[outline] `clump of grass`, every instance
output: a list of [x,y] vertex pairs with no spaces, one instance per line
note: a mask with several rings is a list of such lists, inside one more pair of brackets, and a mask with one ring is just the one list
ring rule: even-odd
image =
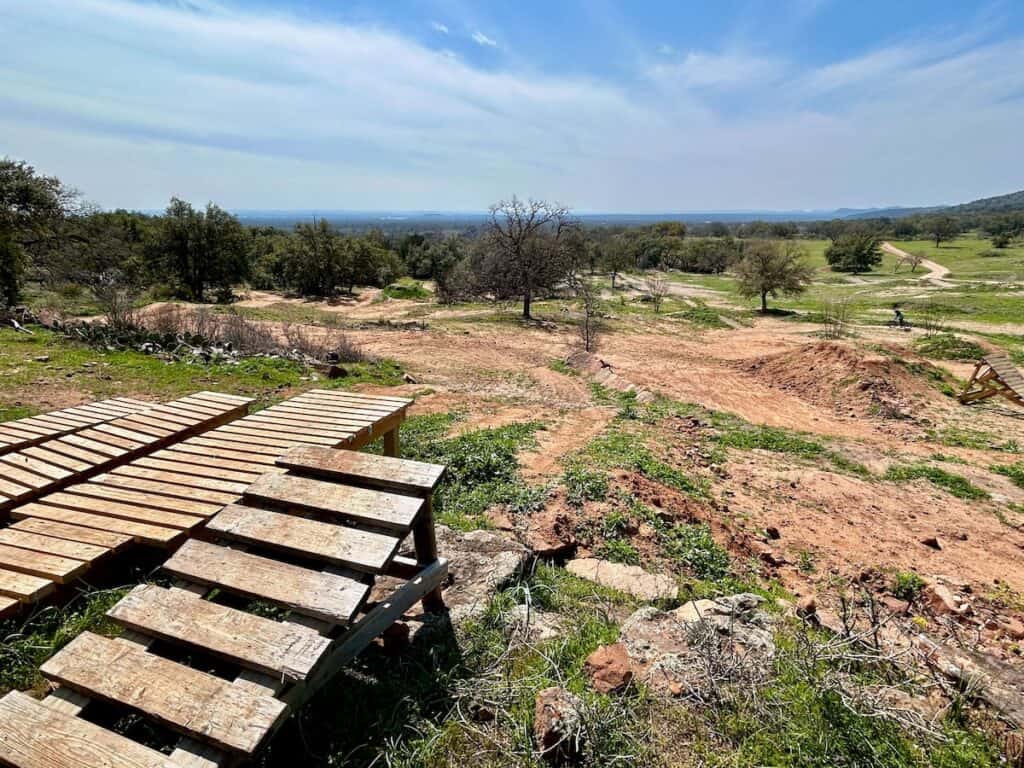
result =
[[1024,462],[1017,462],[1017,463],[1006,465],[991,465],[990,470],[1001,475],[1008,477],[1019,487],[1024,488]]
[[615,538],[607,540],[599,547],[596,553],[599,558],[613,562],[631,565],[640,565],[640,555],[636,548],[627,540]]
[[623,431],[612,429],[592,442],[583,453],[584,458],[593,462],[594,466],[606,469],[620,468],[637,472],[654,481],[689,494],[700,496],[705,495],[706,491],[703,483],[690,477],[684,472],[660,460],[636,436]]
[[430,294],[424,287],[421,282],[406,278],[400,280],[385,287],[382,291],[382,296],[387,298],[398,299],[417,300],[421,301],[429,298]]
[[562,359],[557,358],[550,361],[548,367],[552,370],[561,374],[569,376],[578,376],[580,373],[570,366]]
[[708,307],[702,300],[690,299],[691,305],[687,306],[680,310],[671,313],[670,316],[674,318],[680,318],[704,328],[721,329],[729,327],[721,318],[721,311]]
[[940,333],[922,337],[913,342],[917,352],[925,357],[942,360],[969,361],[978,361],[985,353],[981,346],[974,342],[962,338],[952,333]]
[[950,447],[960,447],[981,450],[996,450],[1011,453],[1021,453],[1021,447],[1016,440],[1009,440],[1000,442],[996,436],[989,432],[961,427],[948,427],[940,430],[928,430],[926,434],[929,440],[935,441]]
[[705,524],[678,524],[667,530],[662,537],[662,549],[666,556],[674,561],[683,565],[699,579],[716,580],[726,577],[731,565],[731,559],[727,551],[713,539],[709,526]]
[[983,489],[978,487],[962,476],[947,471],[943,469],[925,464],[912,464],[890,467],[885,476],[886,480],[901,482],[919,479],[924,479],[958,498],[966,500],[987,500],[991,498],[990,494]]
[[566,490],[566,496],[569,503],[574,506],[581,507],[587,501],[603,501],[607,496],[609,488],[609,483],[607,475],[604,471],[591,469],[578,462],[572,462],[562,475],[562,482]]
[[916,598],[924,587],[926,583],[923,578],[913,571],[900,572],[895,575],[892,590],[893,595],[904,600],[910,601]]
[[825,447],[819,442],[805,438],[788,430],[762,425],[742,425],[722,433],[719,441],[722,446],[744,450],[752,450],[757,449],[793,455],[805,458],[818,458],[826,453]]

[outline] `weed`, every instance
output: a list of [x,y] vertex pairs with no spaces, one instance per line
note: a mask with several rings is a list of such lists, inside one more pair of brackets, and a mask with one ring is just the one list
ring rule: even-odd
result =
[[965,500],[987,500],[991,498],[990,494],[983,489],[976,486],[962,476],[951,473],[943,469],[925,464],[914,464],[891,467],[886,473],[884,479],[898,482],[925,479],[956,497]]
[[587,501],[603,501],[607,496],[609,488],[608,477],[604,471],[590,469],[578,462],[574,462],[563,472],[562,481],[565,488],[568,502],[573,506],[580,507]]
[[910,571],[899,572],[895,575],[892,590],[893,595],[903,600],[910,601],[916,598],[924,587],[926,582],[917,573]]
[[984,350],[976,343],[962,338],[951,333],[938,333],[933,335],[921,337],[914,342],[914,347],[922,356],[940,360],[977,361],[984,355]]
[[626,540],[622,539],[608,539],[597,549],[597,556],[608,561],[632,565],[640,565],[640,555],[634,546]]
[[709,527],[705,524],[679,524],[666,531],[662,538],[662,549],[666,556],[688,568],[697,578],[715,580],[724,578],[728,573],[731,563],[728,552],[714,540]]
[[550,369],[563,375],[578,377],[579,373],[562,359],[557,358],[550,361],[548,366]]
[[798,552],[797,568],[802,573],[808,574],[813,573],[816,569],[816,565],[814,553],[809,550],[803,549]]
[[1024,488],[1024,462],[1017,462],[1017,463],[1005,465],[993,465],[989,467],[991,471],[1010,478],[1017,486]]

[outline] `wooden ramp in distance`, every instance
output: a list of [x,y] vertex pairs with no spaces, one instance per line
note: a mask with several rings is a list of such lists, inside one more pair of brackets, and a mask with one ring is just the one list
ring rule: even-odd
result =
[[958,398],[961,403],[966,404],[976,402],[996,396],[1001,396],[1019,406],[1024,406],[1024,377],[1007,356],[1000,354],[985,355],[976,366],[971,378]]
[[40,414],[30,417],[0,423],[0,455],[38,444],[47,440],[76,432],[89,427],[152,408],[155,404],[128,398],[116,398]]
[[[369,456],[357,466],[336,460],[331,451],[293,456],[297,468],[284,477],[318,483],[324,499],[360,497],[362,523],[341,523],[334,506],[308,507],[301,512],[272,504],[289,501],[288,488],[276,499],[276,486],[264,486],[263,494],[223,508],[207,525],[208,540],[189,540],[163,566],[177,581],[173,586],[139,585],[107,613],[127,631],[115,640],[85,632],[42,665],[41,673],[58,687],[40,703],[15,692],[0,700],[0,763],[22,768],[99,765],[215,768],[248,759],[267,742],[277,727],[408,609],[440,588],[448,567],[434,549],[430,494],[442,468]],[[103,702],[110,724],[130,713],[147,725],[136,732],[175,732],[180,739],[170,755],[161,754],[88,718],[90,703]],[[395,523],[393,491],[379,490],[383,477],[395,470],[410,507],[417,509],[407,525]],[[376,577],[387,575],[399,585],[375,604],[367,601]],[[412,531],[417,543],[416,560],[397,556],[400,541]],[[345,482],[323,479],[344,463]],[[217,659],[217,675],[210,674],[210,658]],[[379,517],[387,531],[373,524]],[[269,618],[266,606],[278,608]]]

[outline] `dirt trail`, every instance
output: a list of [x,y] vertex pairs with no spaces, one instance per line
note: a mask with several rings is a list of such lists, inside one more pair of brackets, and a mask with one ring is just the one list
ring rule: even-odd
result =
[[[951,287],[955,287],[955,284],[946,279],[950,273],[948,268],[934,261],[922,258],[919,263],[929,271],[918,278],[923,281],[928,281],[937,286],[946,288]],[[894,246],[888,242],[881,242],[881,249],[890,254],[902,258],[914,259],[915,257],[905,251]]]

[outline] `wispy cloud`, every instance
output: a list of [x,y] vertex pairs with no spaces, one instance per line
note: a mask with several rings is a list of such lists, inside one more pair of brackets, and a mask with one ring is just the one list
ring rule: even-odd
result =
[[[785,67],[784,63],[778,59],[738,52],[717,53],[698,51],[691,51],[679,60],[655,64],[649,71],[650,76],[659,81],[689,88],[714,87],[752,86],[780,77]],[[670,55],[674,52],[659,49],[659,53]]]
[[479,30],[477,30],[472,33],[472,38],[478,45],[486,47],[497,47],[497,41],[489,37]]
[[440,33],[445,35],[449,34],[449,30],[448,26],[442,23],[435,21],[431,22],[431,28]]

